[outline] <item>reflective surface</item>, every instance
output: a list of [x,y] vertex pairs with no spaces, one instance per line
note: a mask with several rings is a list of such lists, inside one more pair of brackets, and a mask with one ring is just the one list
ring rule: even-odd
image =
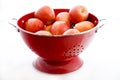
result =
[[[8,24],[8,22],[11,18],[16,17],[18,17],[17,18],[23,14],[33,10],[39,7],[40,1],[41,0],[33,1],[29,2],[31,1],[16,0],[12,0],[8,1],[9,0],[3,0],[5,1],[0,1],[0,4],[2,4],[0,12],[0,61],[0,80],[49,80],[120,80],[120,75],[119,77],[120,71],[120,36],[119,38],[120,30],[120,17],[119,12],[120,14],[119,8],[118,10],[119,6],[117,0],[113,0],[109,2],[106,7],[107,0],[105,2],[104,0],[100,1],[92,0],[88,5],[88,0],[81,1],[81,5],[82,3],[86,5],[87,5],[90,10],[94,13],[99,16],[100,20],[102,18],[107,18],[106,24],[100,29],[99,29],[97,34],[96,34],[94,39],[90,45],[80,56],[84,61],[84,65],[78,70],[69,74],[57,75],[48,74],[41,72],[38,71],[33,67],[31,62],[35,60],[38,56],[34,54],[31,51],[25,44],[21,38],[20,34],[18,33],[14,27]],[[35,7],[34,7],[30,5],[35,4]],[[66,4],[61,7],[66,7]],[[70,4],[67,5],[70,6]],[[94,6],[93,4],[94,1]],[[7,3],[12,3],[10,4]],[[77,4],[79,3],[74,3]],[[20,5],[23,4],[22,6]]]

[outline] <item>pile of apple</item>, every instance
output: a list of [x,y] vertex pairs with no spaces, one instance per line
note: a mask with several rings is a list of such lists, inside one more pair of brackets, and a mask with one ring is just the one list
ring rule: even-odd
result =
[[89,14],[89,13],[85,6],[80,5],[76,5],[78,6],[75,6],[68,11],[70,12],[61,12],[56,15],[55,14],[54,9],[50,8],[52,7],[46,6],[42,6],[41,8],[34,12],[34,16],[33,18],[29,18],[25,23],[25,30],[32,32],[38,35],[69,35],[78,34],[82,32],[86,31],[94,27],[94,24],[92,22],[88,21],[87,21]]

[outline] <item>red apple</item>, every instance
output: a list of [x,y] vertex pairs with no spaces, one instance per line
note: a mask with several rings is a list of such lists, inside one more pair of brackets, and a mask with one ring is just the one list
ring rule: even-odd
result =
[[38,18],[43,21],[45,25],[49,25],[49,24],[53,23],[54,19],[55,19],[55,15],[54,11],[51,7],[47,6],[44,6],[42,7],[36,11],[35,10],[34,17]]
[[62,35],[68,28],[69,30],[69,28],[66,23],[65,21],[55,21],[52,26],[50,30],[50,32],[54,35]]
[[32,32],[36,32],[40,30],[44,29],[44,23],[40,20],[36,18],[32,18],[28,19],[25,23],[25,30]]
[[70,26],[70,17],[68,12],[61,12],[56,15],[56,19],[54,20],[59,21],[65,21],[67,24],[69,28]]
[[80,31],[81,32],[87,31],[88,30],[94,27],[94,24],[92,22],[88,21],[81,21],[83,22],[76,23],[74,27],[74,29],[76,29]]
[[49,31],[43,30],[39,30],[41,31],[38,31],[34,34],[39,35],[46,35],[51,36],[52,35]]
[[63,34],[64,35],[70,35],[79,34],[80,32],[76,29],[71,28],[71,29],[66,30]]
[[74,24],[79,22],[87,20],[89,14],[87,8],[86,7],[81,5],[76,5],[78,6],[73,6],[75,7],[71,8],[69,12],[72,23],[74,23]]

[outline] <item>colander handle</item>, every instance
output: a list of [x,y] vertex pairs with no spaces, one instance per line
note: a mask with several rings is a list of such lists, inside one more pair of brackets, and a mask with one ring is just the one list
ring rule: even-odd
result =
[[16,23],[17,23],[17,19],[16,18],[12,18],[8,23],[14,27],[14,29],[15,27],[18,32],[19,32],[19,30]]
[[105,22],[104,21],[108,20],[106,19],[100,19],[99,21],[101,25],[98,27],[100,28],[105,25]]
[[103,27],[101,26],[103,26],[107,23],[104,22],[108,19],[100,19],[99,22],[100,23],[96,26],[98,26],[96,31],[97,33],[99,29]]

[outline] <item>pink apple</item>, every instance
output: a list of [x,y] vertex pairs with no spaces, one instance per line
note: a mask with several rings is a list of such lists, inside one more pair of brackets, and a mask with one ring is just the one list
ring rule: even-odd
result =
[[67,23],[68,27],[72,27],[70,25],[70,17],[68,12],[61,12],[56,15],[56,19],[54,20],[59,21],[65,21]]
[[46,35],[51,36],[52,35],[49,31],[43,30],[39,30],[41,31],[38,31],[34,34],[41,35]]
[[53,9],[51,7],[47,6],[44,6],[42,7],[36,11],[35,11],[34,15],[37,19],[38,18],[43,21],[45,25],[48,25],[54,22],[55,18],[55,14]]
[[70,35],[79,34],[80,32],[76,29],[71,28],[71,29],[66,30],[63,34],[64,35]]
[[32,18],[28,19],[25,23],[25,30],[32,32],[36,32],[40,30],[44,29],[44,23],[40,20],[36,18]]
[[83,22],[76,23],[74,27],[74,29],[76,29],[80,31],[81,32],[87,31],[88,30],[94,27],[94,24],[92,22],[88,21],[81,21]]
[[52,26],[50,30],[50,32],[54,35],[62,35],[65,31],[69,29],[69,28],[66,23],[65,21],[55,21]]
[[80,5],[76,5],[78,6],[73,6],[75,7],[71,8],[69,12],[72,23],[74,23],[74,24],[79,22],[87,20],[89,14],[88,11],[85,6]]

